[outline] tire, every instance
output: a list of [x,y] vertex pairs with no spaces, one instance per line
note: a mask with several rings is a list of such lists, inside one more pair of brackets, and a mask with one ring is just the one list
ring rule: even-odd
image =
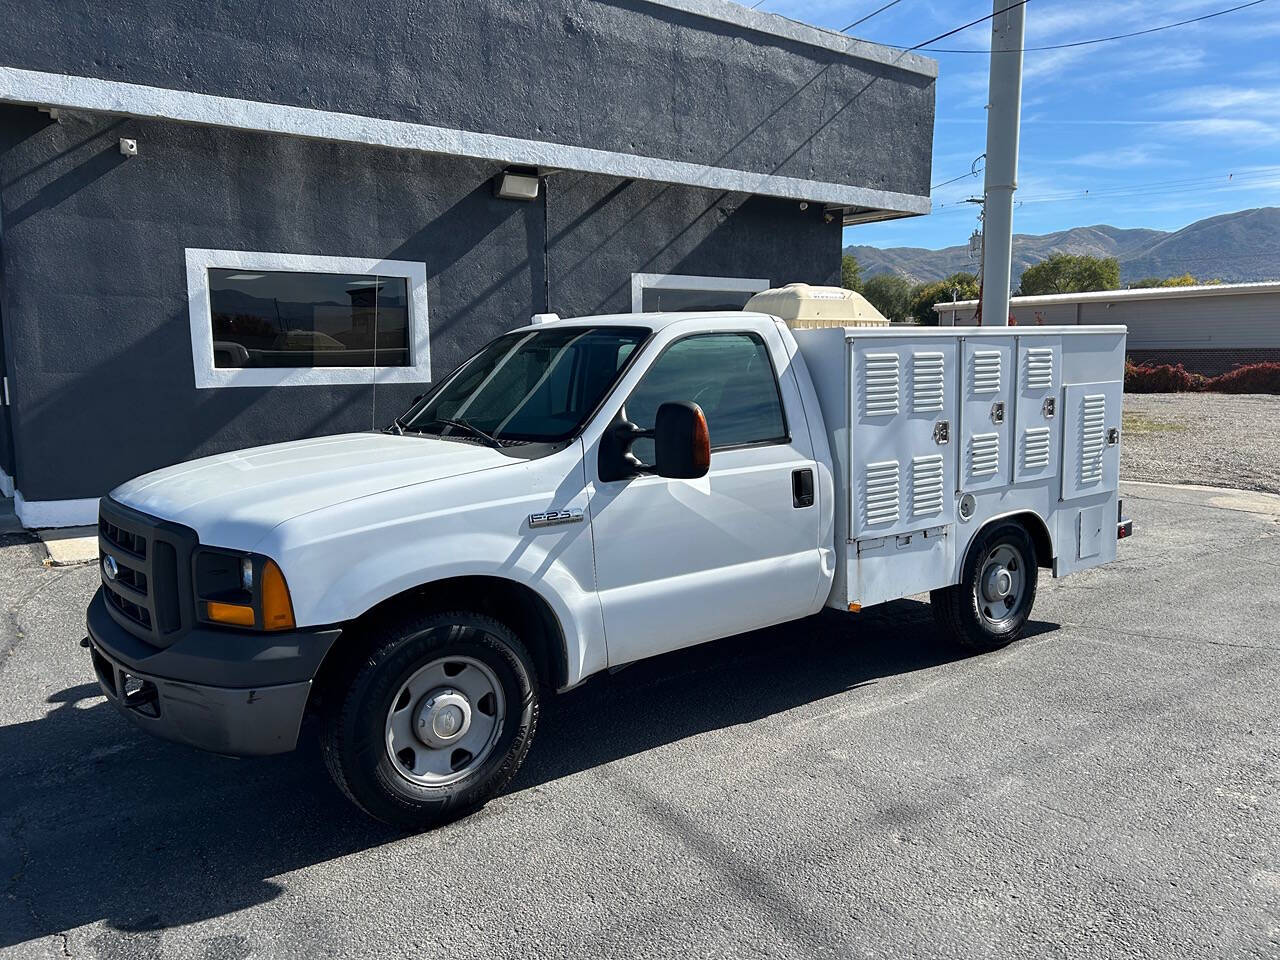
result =
[[[1034,544],[1026,529],[1015,520],[996,523],[980,532],[971,543],[958,584],[931,592],[930,599],[935,621],[960,646],[971,651],[987,651],[1001,648],[1018,639],[1023,633],[1035,599],[1038,569]],[[1000,591],[1007,586],[1010,591],[1002,596]],[[1010,578],[1007,583],[1001,575],[1001,571]]]
[[330,775],[344,794],[367,814],[395,827],[413,831],[426,830],[479,808],[507,785],[523,761],[534,738],[539,714],[538,683],[532,660],[522,642],[508,627],[493,618],[466,611],[409,615],[369,627],[369,649],[346,688],[333,699],[321,719],[321,747]]

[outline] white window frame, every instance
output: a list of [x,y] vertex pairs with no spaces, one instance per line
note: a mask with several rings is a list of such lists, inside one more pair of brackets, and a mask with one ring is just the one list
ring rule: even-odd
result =
[[[194,248],[186,248],[186,262],[190,328],[196,388],[258,387],[398,383],[425,383],[431,381],[426,271],[425,263],[393,260]],[[404,278],[408,284],[409,366],[361,367],[218,368],[214,366],[212,320],[209,293],[209,272],[210,268],[255,271],[345,274]]]
[[633,273],[631,283],[632,313],[643,313],[643,292],[647,289],[671,289],[695,291],[714,291],[756,293],[770,288],[769,279],[647,273]]

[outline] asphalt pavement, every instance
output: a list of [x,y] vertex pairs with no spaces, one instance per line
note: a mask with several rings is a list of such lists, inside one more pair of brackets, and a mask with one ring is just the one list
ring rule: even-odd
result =
[[314,744],[286,757],[234,761],[158,741],[132,729],[98,695],[86,651],[77,646],[97,572],[92,566],[45,568],[41,545],[21,535],[0,540],[0,958],[474,957],[1280,957],[1280,497],[1127,483],[1123,495],[1138,528],[1113,565],[1059,581],[1044,579],[1028,637],[1002,652],[963,658],[939,640],[924,603],[905,600],[855,616],[835,613],[665,656],[595,680],[546,704],[538,739],[512,789],[475,815],[431,833],[403,837],[362,818],[328,784]]

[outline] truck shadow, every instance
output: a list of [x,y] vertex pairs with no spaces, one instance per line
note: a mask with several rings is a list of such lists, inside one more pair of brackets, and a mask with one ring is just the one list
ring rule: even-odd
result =
[[[0,871],[8,895],[0,899],[0,948],[100,921],[125,935],[127,952],[153,952],[161,930],[266,903],[287,892],[287,873],[398,840],[401,835],[364,818],[328,783],[314,739],[306,739],[297,753],[274,758],[232,760],[157,741],[129,727],[102,700],[94,683],[79,684],[49,698],[54,707],[41,719],[0,727]],[[961,657],[938,640],[925,604],[902,600],[859,618],[823,615],[678,652],[594,679],[573,692],[545,700],[540,735],[512,789],[512,793],[710,730],[745,723],[899,675],[946,664]],[[1056,629],[1056,624],[1032,623],[1030,634]],[[503,815],[498,803],[489,815]]]

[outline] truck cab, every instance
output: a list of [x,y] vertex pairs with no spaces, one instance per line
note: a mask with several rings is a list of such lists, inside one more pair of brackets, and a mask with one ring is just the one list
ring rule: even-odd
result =
[[[99,527],[103,584],[88,609],[89,645],[102,689],[130,720],[160,736],[231,755],[278,753],[294,748],[304,714],[316,714],[328,770],[351,799],[374,817],[406,827],[423,828],[484,803],[513,777],[535,736],[540,699],[613,666],[834,608],[846,611],[928,589],[943,625],[962,643],[987,649],[1016,640],[1031,610],[1038,568],[1079,567],[1079,550],[1060,556],[1054,469],[1030,484],[996,453],[995,484],[961,475],[964,463],[986,465],[964,434],[965,346],[954,333],[915,334],[845,327],[795,330],[776,315],[748,312],[603,316],[531,324],[495,339],[382,430],[258,447],[177,465],[127,482],[102,500]],[[1090,491],[1090,508],[1117,510],[1114,483]],[[884,421],[890,354],[896,358],[894,422]],[[1093,342],[1096,366],[1110,368],[1116,344]],[[939,352],[941,407],[926,395]],[[911,377],[899,377],[917,352],[930,355]],[[1006,332],[1007,345],[991,339],[985,351],[1024,349]],[[1023,407],[1009,394],[1010,438]],[[1016,364],[1009,353],[1005,387],[1016,392]],[[1057,375],[1043,390],[1061,396],[1062,346]],[[911,480],[918,459],[928,457],[929,475]]]

